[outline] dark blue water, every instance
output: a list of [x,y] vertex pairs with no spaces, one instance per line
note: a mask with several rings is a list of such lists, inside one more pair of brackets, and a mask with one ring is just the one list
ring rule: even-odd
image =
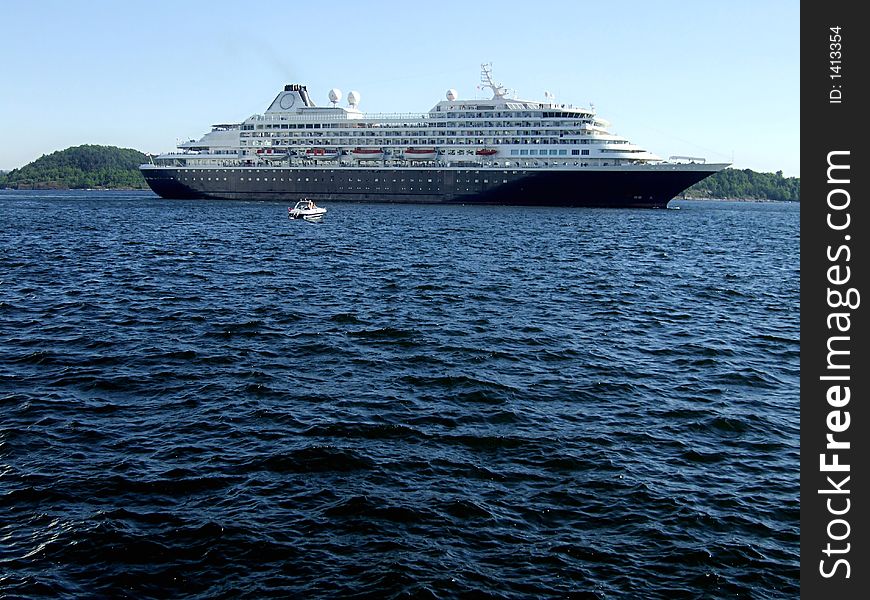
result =
[[786,203],[675,202],[679,210],[546,209],[332,204],[322,225],[287,220],[285,203],[166,201],[144,192],[0,192],[0,597],[254,598],[794,598],[798,596],[799,497],[799,210]]

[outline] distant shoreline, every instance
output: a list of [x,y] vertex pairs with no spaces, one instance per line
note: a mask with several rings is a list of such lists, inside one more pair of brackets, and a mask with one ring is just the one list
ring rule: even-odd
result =
[[126,187],[122,186],[116,187],[107,187],[103,186],[93,187],[71,187],[63,186],[41,185],[0,186],[0,189],[5,190],[28,191],[151,191],[146,187]]
[[[21,168],[0,174],[0,189],[41,190],[111,190],[128,191],[149,189],[138,167],[148,161],[148,155],[133,149],[127,149],[109,146],[83,145],[73,147],[44,156]],[[778,201],[799,201],[800,178],[784,177],[782,171],[767,173],[728,168],[706,177],[680,194],[674,199],[721,200],[756,202]]]
[[800,203],[800,200],[786,200],[762,198],[752,198],[730,197],[716,198],[710,197],[688,196],[684,197],[677,197],[672,200],[708,201],[735,202],[768,203],[773,203],[777,202],[786,203]]

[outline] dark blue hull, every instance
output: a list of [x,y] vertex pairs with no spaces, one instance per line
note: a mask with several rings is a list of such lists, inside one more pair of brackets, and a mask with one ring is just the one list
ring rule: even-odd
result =
[[693,165],[677,165],[569,170],[507,169],[370,168],[215,167],[211,168],[142,166],[141,170],[152,191],[165,198],[179,198],[296,201],[305,198],[321,202],[441,203],[544,206],[662,208],[687,188],[722,168],[724,165]]

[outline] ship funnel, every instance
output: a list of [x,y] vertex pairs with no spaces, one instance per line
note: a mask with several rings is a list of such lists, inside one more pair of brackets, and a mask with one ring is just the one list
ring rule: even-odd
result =
[[303,102],[306,107],[311,107],[316,106],[311,100],[308,94],[306,85],[296,84],[288,84],[284,86],[284,92],[295,92],[299,93],[300,97],[302,98]]

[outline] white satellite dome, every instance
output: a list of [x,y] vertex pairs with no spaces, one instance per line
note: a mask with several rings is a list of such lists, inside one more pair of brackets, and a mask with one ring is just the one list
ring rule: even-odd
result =
[[350,91],[347,97],[348,103],[352,107],[358,106],[360,99],[360,94],[356,91]]
[[446,95],[447,100],[451,101],[455,101],[458,96],[458,94],[456,90],[452,88],[447,90]]
[[333,103],[336,103],[340,101],[342,97],[342,93],[340,89],[336,88],[332,88],[329,92],[328,96],[330,101]]

